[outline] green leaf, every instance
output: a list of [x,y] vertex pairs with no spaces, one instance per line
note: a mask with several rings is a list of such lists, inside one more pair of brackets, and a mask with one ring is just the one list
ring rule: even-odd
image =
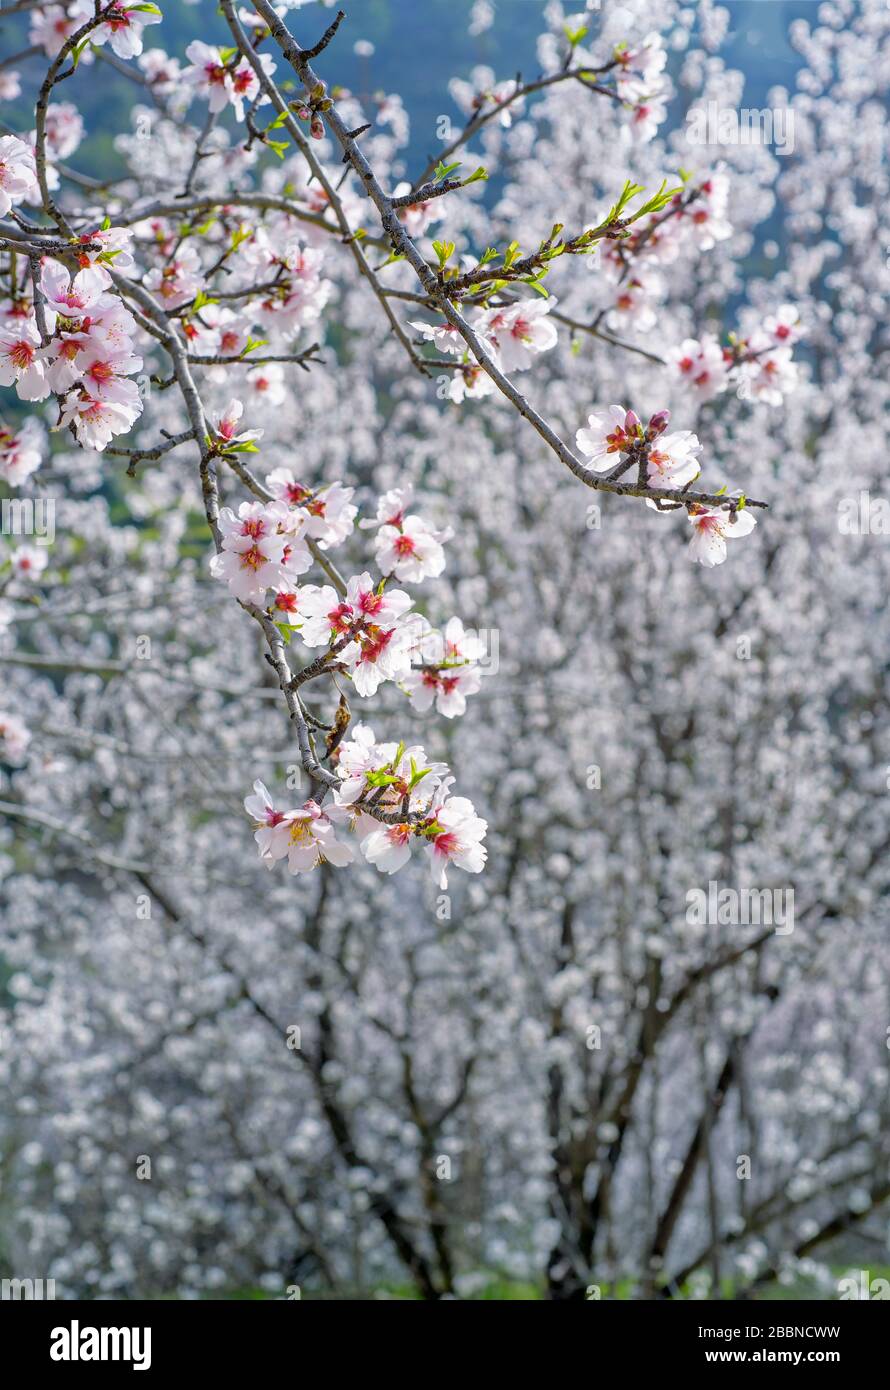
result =
[[509,269],[512,265],[520,256],[520,248],[518,242],[512,241],[503,256],[504,265],[504,269]]
[[433,178],[437,181],[445,180],[450,174],[461,166],[461,161],[459,161],[446,165],[441,161],[439,161],[434,172]]
[[472,175],[462,182],[464,187],[468,186],[478,181],[484,181],[488,179],[488,175],[486,170],[483,166],[479,166]]
[[455,244],[452,242],[433,241],[433,247],[438,258],[440,269],[443,269],[453,254],[455,249]]

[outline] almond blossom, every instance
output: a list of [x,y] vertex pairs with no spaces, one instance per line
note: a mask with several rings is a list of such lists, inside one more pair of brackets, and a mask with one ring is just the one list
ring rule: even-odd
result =
[[10,487],[17,487],[39,468],[41,460],[43,433],[39,422],[30,415],[15,433],[0,422],[0,476]]
[[436,577],[444,571],[446,561],[443,545],[453,534],[451,528],[436,530],[417,515],[408,515],[397,525],[386,523],[379,528],[375,540],[375,557],[377,565],[384,575],[393,575],[401,582],[418,583],[428,577]]
[[114,436],[128,432],[141,410],[141,401],[128,403],[124,401],[92,395],[89,391],[77,389],[65,399],[57,429],[72,425],[80,446],[100,451],[104,450]]
[[261,603],[267,589],[277,586],[283,577],[283,564],[289,538],[282,525],[287,521],[286,509],[278,504],[267,505],[260,502],[241,502],[236,515],[230,508],[222,508],[219,515],[219,528],[221,535],[221,550],[211,558],[210,567],[213,576],[226,581],[232,594],[244,603]]
[[338,481],[314,490],[299,482],[289,468],[277,468],[268,475],[267,483],[276,498],[290,507],[300,511],[304,519],[303,533],[317,541],[323,550],[341,544],[352,531],[358,508],[352,504],[354,489],[345,487]]
[[21,323],[0,327],[0,386],[15,386],[17,394],[21,400],[37,401],[44,400],[50,393],[50,386],[46,380],[44,363],[40,355],[40,337],[33,319]]
[[399,685],[411,698],[411,706],[419,712],[427,712],[435,702],[437,711],[448,719],[466,713],[466,696],[480,691],[481,685],[480,673],[476,667],[438,668],[425,666],[420,668],[413,668],[399,679]]
[[33,153],[23,141],[14,136],[0,136],[0,216],[6,216],[13,207],[24,201],[32,201],[40,196]]
[[[66,6],[53,5],[35,9],[31,15],[29,38],[31,44],[43,48],[48,58],[55,58],[69,37],[81,27],[85,21],[94,15],[95,9],[91,0],[74,0]],[[84,56],[90,58],[88,51]]]
[[645,273],[635,272],[619,286],[612,304],[606,314],[606,321],[610,328],[617,330],[645,332],[655,327],[657,320],[655,305],[662,299],[663,287],[660,278],[647,269]]
[[309,873],[324,862],[337,867],[343,867],[354,861],[354,852],[349,845],[337,840],[334,823],[327,812],[321,809],[315,801],[310,799],[299,809],[287,812],[285,821],[280,831],[274,830],[269,852],[273,858],[286,857],[290,874]]
[[618,462],[618,455],[629,450],[639,439],[639,422],[634,413],[619,405],[611,405],[607,413],[593,413],[588,418],[588,426],[575,432],[578,450],[587,457],[591,467],[598,472],[607,471]]
[[153,266],[144,279],[145,288],[158,297],[168,310],[176,309],[192,301],[201,287],[200,262],[197,252],[193,246],[186,244],[178,248],[174,258],[162,267]]
[[0,762],[20,763],[23,759],[31,739],[31,734],[25,723],[17,716],[5,710],[0,710]]
[[24,580],[32,581],[37,579],[47,567],[49,557],[45,548],[23,544],[18,546],[14,551],[11,558],[12,568],[15,575]]
[[[247,813],[254,821],[256,828],[254,837],[260,852],[260,856],[271,868],[273,859],[283,857],[285,838],[287,833],[286,814],[275,808],[269,793],[262,781],[258,780],[254,782],[254,794],[244,799],[244,806]],[[273,853],[273,844],[277,850],[282,845],[282,853]]]
[[719,241],[724,240],[732,234],[732,228],[726,216],[729,191],[729,178],[722,170],[716,170],[700,185],[695,199],[685,215],[701,250],[709,250]]
[[132,248],[133,229],[124,227],[103,226],[81,233],[77,240],[76,254],[81,268],[92,266],[102,278],[107,287],[113,283],[107,267],[112,266],[115,271],[122,273],[130,271],[135,264]]
[[50,104],[47,109],[45,123],[47,152],[56,160],[67,160],[76,152],[83,138],[84,132],[83,120],[75,105],[69,102]]
[[492,395],[496,389],[494,382],[484,368],[474,362],[465,354],[464,362],[459,371],[452,372],[447,391],[448,399],[459,405],[465,400],[476,400]]
[[[90,267],[77,272],[73,278],[65,266],[53,259],[44,258],[41,268],[40,289],[49,312],[66,320],[80,320],[99,302],[105,291],[107,277]],[[49,327],[55,320],[48,320]]]
[[238,427],[243,413],[243,403],[237,398],[232,397],[216,420],[213,429],[215,437],[222,449],[236,452],[262,438],[264,433],[262,429],[252,429],[239,431]]
[[469,873],[481,873],[487,858],[487,849],[482,843],[487,831],[487,821],[477,816],[472,802],[466,798],[447,795],[433,807],[432,818],[421,830],[429,842],[430,866],[433,878],[439,888],[447,889],[447,871],[451,863]]
[[[398,208],[396,214],[399,220],[404,223],[411,238],[422,236],[431,224],[441,218],[442,210],[439,204],[440,200],[435,199],[404,205]],[[411,185],[403,180],[393,189],[393,198],[400,198],[411,193]]]
[[[235,63],[225,61],[221,50],[196,39],[186,47],[186,54],[192,64],[181,73],[181,81],[195,88],[197,94],[208,100],[210,112],[219,112],[231,103],[238,121],[244,120],[244,101],[261,105],[268,103],[268,96],[259,93],[259,81],[252,67],[246,60],[239,57]],[[257,55],[264,71],[270,75],[276,70],[276,64],[269,53]]]
[[[304,586],[301,596],[303,615],[301,638],[309,647],[337,643],[338,657],[350,670],[357,694],[367,697],[374,694],[382,681],[395,678],[410,666],[411,629],[402,620],[412,605],[410,597],[401,590],[384,590],[383,585],[374,587],[367,572],[348,580],[346,595],[341,599],[332,587]],[[351,639],[339,646],[344,637]]]
[[103,10],[104,22],[90,34],[90,41],[99,47],[107,42],[118,57],[124,59],[139,56],[143,50],[143,31],[145,27],[160,23],[162,18],[160,10],[152,3],[127,4],[127,0],[112,0],[109,6]]
[[781,406],[785,396],[796,386],[798,379],[798,368],[792,357],[792,349],[788,347],[767,349],[763,344],[765,336],[754,335],[748,341],[748,348],[751,354],[751,360],[743,362],[741,373],[746,392],[756,399],[772,406]]
[[496,356],[505,371],[525,370],[532,366],[534,355],[553,349],[557,341],[557,326],[546,317],[558,301],[551,297],[545,300],[521,301],[513,305],[482,312],[477,324],[484,336],[493,346]]
[[682,381],[702,400],[709,400],[726,389],[728,372],[730,363],[714,334],[704,334],[700,340],[690,338],[682,341],[669,355],[671,365]]
[[700,471],[698,456],[703,449],[695,434],[689,431],[681,431],[661,436],[657,443],[651,444],[647,451],[648,479],[650,486],[658,488],[678,488],[692,482]]
[[693,527],[693,535],[689,545],[690,558],[708,568],[721,564],[726,558],[726,541],[743,537],[751,533],[756,525],[756,519],[749,509],[741,507],[733,513],[730,509],[703,506],[696,504],[688,508],[688,519]]
[[797,306],[793,304],[787,303],[780,306],[774,314],[767,317],[763,323],[763,332],[774,340],[779,345],[790,347],[804,335],[804,330],[800,321],[800,316]]
[[375,518],[363,518],[359,523],[360,529],[378,528],[385,525],[396,528],[401,527],[414,495],[414,488],[410,484],[404,487],[390,489],[379,497]]

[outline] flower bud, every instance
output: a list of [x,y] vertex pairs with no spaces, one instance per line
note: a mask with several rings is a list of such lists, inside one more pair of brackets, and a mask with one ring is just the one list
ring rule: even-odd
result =
[[664,432],[667,428],[670,421],[670,410],[664,409],[652,415],[648,424],[647,431],[647,436],[650,440],[655,438]]
[[629,434],[635,434],[639,432],[641,427],[641,422],[636,413],[632,410],[627,410],[625,417],[624,425],[625,431]]
[[319,139],[324,138],[324,123],[317,117],[312,120],[310,127],[310,134],[312,138]]

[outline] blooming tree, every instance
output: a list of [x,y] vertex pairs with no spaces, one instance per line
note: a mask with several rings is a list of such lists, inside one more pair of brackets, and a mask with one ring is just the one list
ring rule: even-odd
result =
[[[632,1275],[647,1295],[726,1275],[753,1285],[786,1272],[853,1222],[871,1223],[886,1197],[884,987],[870,955],[881,948],[881,732],[865,715],[885,698],[872,618],[887,563],[874,545],[857,561],[835,527],[833,459],[853,459],[852,490],[875,481],[885,389],[864,367],[879,348],[866,306],[886,277],[877,230],[884,206],[877,178],[855,205],[824,152],[849,159],[883,121],[869,83],[847,92],[844,62],[888,43],[885,11],[870,3],[795,35],[809,62],[795,99],[805,149],[785,173],[767,148],[691,149],[666,117],[678,89],[690,109],[741,81],[718,57],[723,11],[641,3],[580,21],[553,8],[531,81],[478,70],[451,90],[464,121],[422,171],[405,167],[405,113],[397,96],[360,97],[335,85],[343,15],[313,35],[314,9],[223,1],[213,35],[169,55],[154,4],[27,5],[28,52],[0,69],[6,100],[34,88],[34,124],[0,137],[0,379],[11,405],[0,431],[0,476],[13,498],[62,496],[55,547],[10,542],[0,574],[7,685],[0,700],[13,1024],[26,1055],[6,1144],[25,1212],[46,1210],[47,1162],[62,1206],[17,1237],[73,1290],[218,1289],[256,1282],[276,1293],[302,1278],[337,1290],[406,1274],[424,1297],[471,1290],[474,1271],[503,1268],[568,1298]],[[124,180],[103,185],[70,166],[85,133],[75,94],[89,65],[137,87]],[[798,893],[796,931],[690,918],[686,895],[713,880]],[[794,246],[775,276],[742,283],[738,265],[780,197]],[[861,923],[855,999],[830,985]],[[824,70],[837,66],[839,97],[864,115],[839,133]],[[115,1118],[102,1138],[89,1122],[96,1105]],[[434,901],[409,869],[425,858]],[[841,869],[853,854],[860,881],[853,893]]]

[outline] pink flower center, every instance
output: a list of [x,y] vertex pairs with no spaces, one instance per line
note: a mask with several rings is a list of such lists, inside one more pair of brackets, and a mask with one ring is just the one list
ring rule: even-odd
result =
[[19,340],[10,346],[8,350],[8,356],[12,364],[21,371],[31,367],[35,354],[35,349],[25,340]]

